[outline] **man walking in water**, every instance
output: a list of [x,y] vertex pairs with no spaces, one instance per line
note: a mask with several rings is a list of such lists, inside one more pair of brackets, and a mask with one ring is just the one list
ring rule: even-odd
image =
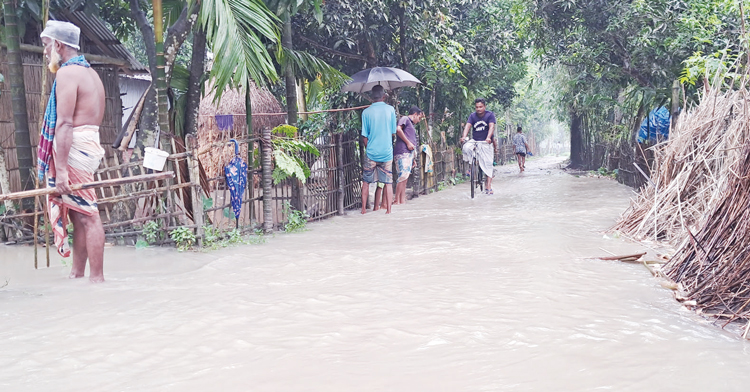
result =
[[42,182],[46,173],[48,187],[56,187],[57,193],[48,197],[50,219],[58,252],[65,258],[71,254],[68,244],[66,228],[69,218],[73,225],[73,264],[70,278],[83,278],[87,259],[90,267],[90,282],[104,282],[103,267],[104,232],[96,200],[96,194],[93,189],[71,192],[71,185],[91,182],[105,152],[99,142],[99,126],[103,119],[105,107],[105,89],[98,75],[78,52],[79,46],[80,29],[71,23],[55,21],[49,21],[41,35],[45,55],[49,62],[48,67],[56,76],[46,110],[38,150],[39,178]]
[[[383,102],[385,93],[382,85],[377,85],[372,88],[371,96],[374,102],[371,106],[362,112],[362,129],[363,143],[367,153],[364,159],[362,193],[362,214],[366,214],[366,207],[369,196],[369,185],[377,181],[378,185],[385,188],[384,196],[386,207],[386,213],[390,215],[393,198],[392,177],[393,145],[391,136],[396,133],[397,121],[395,109]],[[381,201],[379,196],[381,192],[376,192],[374,211],[380,208]]]
[[514,135],[512,140],[517,158],[518,163],[520,172],[525,172],[525,158],[527,153],[529,149],[525,135],[522,132],[522,127],[518,125],[517,130],[517,134]]
[[415,154],[415,150],[417,142],[416,137],[416,131],[414,124],[419,122],[423,117],[423,112],[416,106],[411,106],[408,116],[404,116],[399,120],[397,128],[397,140],[394,147],[394,155],[398,172],[398,179],[396,187],[395,204],[405,204],[406,200],[406,185],[414,164]]
[[494,146],[493,142],[496,119],[494,113],[486,110],[486,105],[485,100],[478,97],[475,101],[475,112],[470,115],[464,129],[460,142],[462,143],[465,141],[469,131],[472,130],[472,139],[466,142],[462,148],[464,161],[469,162],[474,158],[476,146],[476,158],[482,171],[485,173],[486,178],[485,193],[492,195],[494,193],[491,187],[494,170],[493,166],[494,158]]

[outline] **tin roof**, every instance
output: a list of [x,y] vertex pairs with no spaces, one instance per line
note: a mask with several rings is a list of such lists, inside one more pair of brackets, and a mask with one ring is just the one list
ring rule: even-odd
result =
[[148,68],[139,62],[125,47],[117,38],[101,19],[94,15],[90,15],[80,10],[76,11],[72,10],[79,1],[73,0],[57,0],[58,7],[53,7],[50,15],[51,19],[71,22],[80,28],[82,35],[92,44],[87,46],[86,52],[114,58],[126,61],[129,65],[126,70],[132,73],[149,73]]

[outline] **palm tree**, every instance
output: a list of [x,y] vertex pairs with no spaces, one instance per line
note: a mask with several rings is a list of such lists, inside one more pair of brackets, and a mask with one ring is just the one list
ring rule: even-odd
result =
[[215,56],[210,75],[212,86],[216,91],[215,98],[217,102],[227,87],[236,88],[246,88],[253,80],[261,86],[279,79],[265,41],[277,46],[280,41],[277,16],[271,13],[262,0],[203,0],[201,4],[200,22],[205,31],[208,44]]
[[3,15],[5,23],[5,38],[7,49],[8,75],[10,80],[11,90],[12,107],[14,120],[16,151],[21,184],[22,188],[26,190],[34,188],[34,165],[28,124],[23,67],[20,48],[20,38],[18,34],[15,0],[3,0]]

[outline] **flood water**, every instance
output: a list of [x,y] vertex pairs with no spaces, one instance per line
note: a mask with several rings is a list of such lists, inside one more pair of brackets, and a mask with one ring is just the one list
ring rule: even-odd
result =
[[65,279],[69,270],[55,256],[52,268],[35,271],[29,247],[0,247],[0,286],[9,278],[9,285],[0,290],[0,391],[634,391],[745,391],[750,385],[750,346],[738,337],[713,326],[684,309],[639,265],[586,259],[591,256],[632,253],[644,248],[602,235],[627,205],[631,190],[610,180],[575,177],[549,167],[552,159],[528,162],[527,173],[521,176],[506,166],[495,181],[495,195],[470,200],[466,184],[395,207],[393,215],[354,213],[312,225],[307,233],[277,235],[262,245],[243,246],[205,253],[159,249],[107,248],[104,285]]

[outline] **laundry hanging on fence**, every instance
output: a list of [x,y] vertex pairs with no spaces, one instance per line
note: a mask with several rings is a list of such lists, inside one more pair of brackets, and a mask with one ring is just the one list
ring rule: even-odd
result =
[[239,149],[239,145],[235,139],[231,139],[235,146],[235,156],[225,167],[225,177],[227,186],[230,192],[230,198],[231,204],[236,220],[236,227],[238,227],[239,218],[241,211],[244,192],[247,184],[247,171],[248,167],[247,163],[240,158]]
[[432,173],[434,164],[433,163],[433,156],[431,148],[428,144],[424,144],[421,146],[421,150],[425,155],[425,162],[424,167],[425,173]]
[[232,115],[215,115],[216,122],[217,124],[217,128],[221,131],[231,130],[233,128],[233,124],[234,116]]
[[638,135],[637,139],[639,143],[645,143],[646,141],[655,142],[666,140],[668,139],[669,135],[671,116],[669,110],[663,106],[650,112],[647,119],[644,119],[639,129]]

